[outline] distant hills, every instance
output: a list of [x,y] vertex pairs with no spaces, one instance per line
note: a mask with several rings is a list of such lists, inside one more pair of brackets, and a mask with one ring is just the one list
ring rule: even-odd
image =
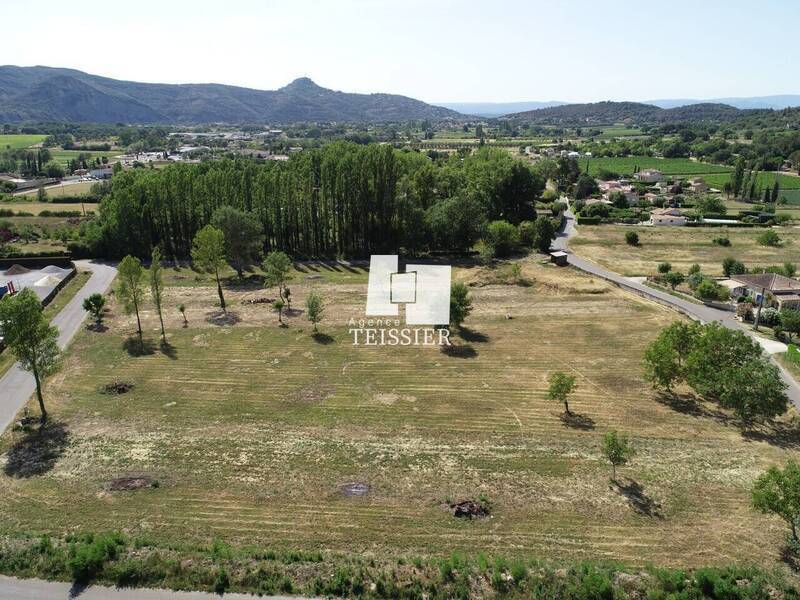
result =
[[89,74],[78,70],[38,66],[34,67],[0,66],[0,122],[38,121],[155,124],[248,123],[270,123],[356,121],[388,122],[421,119],[437,120],[462,117],[458,112],[400,95],[344,93],[320,87],[309,78],[299,78],[279,90],[270,91],[215,84],[158,84],[124,81]]
[[564,105],[569,103],[557,101],[532,101],[528,102],[459,102],[437,103],[440,105],[466,115],[472,115],[493,118],[508,114],[538,109]]
[[717,103],[726,104],[741,109],[767,109],[780,110],[785,108],[796,107],[800,106],[800,95],[771,95],[773,96],[739,97],[719,98],[706,100],[688,99],[674,99],[652,100],[644,102],[664,108],[672,108],[701,103]]
[[606,101],[597,103],[571,104],[520,112],[507,115],[504,118],[545,125],[572,126],[630,122],[639,124],[648,123],[653,124],[686,121],[696,122],[700,121],[719,122],[731,121],[754,113],[755,111],[739,109],[729,105],[717,103],[701,103],[665,109],[654,105],[634,102],[618,102]]

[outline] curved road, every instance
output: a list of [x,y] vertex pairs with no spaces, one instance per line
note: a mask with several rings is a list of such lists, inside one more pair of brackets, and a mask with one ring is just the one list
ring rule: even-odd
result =
[[[564,229],[558,235],[553,245],[554,248],[568,253],[568,263],[581,270],[612,282],[624,289],[667,306],[703,323],[718,322],[726,327],[741,331],[759,343],[771,354],[776,344],[770,340],[757,336],[749,328],[744,326],[735,318],[734,313],[695,303],[652,288],[636,281],[604,268],[571,252],[568,247],[568,241],[578,234],[575,217],[570,208],[565,214],[566,222]],[[787,395],[796,406],[800,408],[800,385],[783,367],[773,360],[780,371],[783,379],[788,386]]]
[[[82,307],[83,299],[94,293],[106,293],[118,270],[113,266],[93,261],[74,261],[78,269],[91,271],[91,277],[51,322],[59,329],[58,343],[60,348],[65,348],[80,328],[86,314]],[[22,369],[17,362],[0,379],[0,434],[8,427],[35,391],[35,383],[32,375]]]

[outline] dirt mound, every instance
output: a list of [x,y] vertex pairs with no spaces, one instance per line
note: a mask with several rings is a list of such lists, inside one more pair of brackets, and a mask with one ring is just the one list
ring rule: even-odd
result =
[[157,482],[152,478],[148,476],[129,476],[116,478],[108,482],[105,487],[109,491],[130,491],[149,488],[152,487],[157,487]]
[[60,268],[53,265],[49,265],[40,270],[42,273],[65,276],[71,271],[70,269]]
[[489,513],[486,507],[480,502],[473,500],[458,501],[460,502],[449,503],[448,507],[454,517],[471,519],[487,517]]
[[18,264],[13,264],[5,273],[6,276],[27,274],[30,270]]
[[123,394],[127,393],[133,389],[134,385],[133,383],[122,381],[116,381],[102,386],[101,391],[107,394]]
[[340,492],[347,497],[361,497],[366,495],[371,491],[371,487],[368,483],[359,481],[342,484],[339,488]]

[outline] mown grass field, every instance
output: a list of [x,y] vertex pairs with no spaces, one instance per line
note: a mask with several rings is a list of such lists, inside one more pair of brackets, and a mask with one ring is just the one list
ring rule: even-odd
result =
[[[780,265],[788,261],[797,264],[800,260],[800,228],[784,227],[776,230],[783,241],[781,247],[769,247],[758,245],[757,238],[765,229],[706,227],[702,228],[676,227],[581,226],[579,235],[570,241],[571,248],[580,255],[626,276],[640,276],[656,274],[658,263],[666,261],[671,263],[675,269],[686,273],[692,264],[698,263],[704,272],[711,275],[722,275],[721,263],[727,256],[743,261],[748,268],[760,266]],[[639,234],[640,245],[636,247],[628,245],[625,240],[625,233],[632,230]],[[712,239],[727,236],[731,241],[730,248],[713,244]]]
[[33,134],[0,134],[0,151],[11,149],[27,148],[43,142],[46,137],[45,135]]
[[106,157],[110,159],[123,153],[121,150],[97,151],[72,150],[54,149],[50,149],[52,159],[65,165],[71,160],[76,158],[81,155],[88,155],[93,159],[97,157]]
[[[622,174],[631,174],[637,166],[639,170],[652,169],[657,169],[666,175],[687,175],[718,173],[726,173],[732,170],[730,167],[694,161],[687,159],[670,159],[642,156],[632,156],[628,157],[598,157],[589,159],[589,173],[595,175],[602,169]],[[580,166],[585,167],[586,159],[579,159]]]
[[[77,183],[72,183],[65,185],[57,185],[44,188],[48,197],[55,198],[65,196],[78,196],[88,194],[92,187],[98,181],[85,181]],[[31,196],[36,196],[39,190],[33,189],[19,194],[18,197]]]
[[99,204],[94,202],[79,203],[59,203],[37,202],[4,202],[0,204],[0,209],[12,210],[16,213],[23,212],[29,213],[33,215],[38,215],[44,211],[58,212],[71,211],[83,212],[84,208],[87,213],[94,212],[98,209]]
[[[348,273],[352,281],[312,277],[318,272],[304,269],[291,284],[295,308],[302,309],[305,296],[314,287],[328,300],[322,336],[314,339],[302,313],[294,313],[282,329],[267,305],[248,301],[274,297],[276,292],[227,281],[228,318],[216,310],[216,290],[195,280],[193,271],[171,271],[170,278],[187,284],[168,288],[164,305],[170,346],[159,348],[157,319],[149,305],[143,317],[148,353],[131,356],[134,322],[112,301],[106,332],[83,330],[74,341],[61,372],[47,382],[45,392],[59,437],[38,460],[21,461],[22,433],[5,434],[0,479],[0,534],[118,530],[160,541],[209,542],[212,538],[279,549],[334,551],[382,557],[482,552],[560,558],[622,559],[636,564],[691,565],[745,561],[770,566],[777,564],[785,533],[780,520],[758,514],[749,507],[749,486],[761,471],[799,453],[763,440],[745,439],[726,414],[687,398],[660,397],[642,381],[640,363],[644,346],[677,315],[578,273],[525,261],[524,274],[530,285],[506,285],[498,274],[479,267],[456,269],[455,277],[473,283],[474,308],[454,355],[433,348],[352,346],[346,320],[363,316],[366,289],[363,269]],[[625,492],[609,484],[609,468],[599,456],[600,436],[611,428],[630,434],[639,453],[619,474]],[[566,425],[561,419],[562,407],[546,399],[547,377],[556,369],[576,374],[578,386],[570,407],[582,417]],[[444,508],[445,501],[479,497],[482,493],[493,503],[491,519],[457,520]],[[109,481],[123,476],[149,476],[160,485],[124,493],[107,491]],[[135,385],[127,395],[106,395],[99,388],[118,379]],[[370,485],[368,495],[347,498],[340,487],[353,481]],[[174,307],[187,304],[188,327]]]

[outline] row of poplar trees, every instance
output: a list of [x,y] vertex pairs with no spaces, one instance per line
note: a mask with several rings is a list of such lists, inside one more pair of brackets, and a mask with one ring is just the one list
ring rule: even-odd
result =
[[[162,247],[166,256],[188,257],[195,233],[210,222],[217,208],[227,205],[254,215],[263,229],[264,252],[279,249],[296,256],[323,257],[343,256],[347,257],[389,252],[448,249],[442,246],[469,246],[485,223],[499,218],[513,223],[535,219],[534,204],[544,188],[544,180],[521,162],[502,150],[486,149],[466,158],[458,157],[435,161],[423,154],[395,149],[386,145],[362,145],[340,142],[293,155],[290,160],[260,162],[242,158],[191,164],[178,164],[161,169],[135,169],[114,175],[111,193],[101,202],[101,222],[106,255],[119,256],[129,253],[146,257],[154,246]],[[430,228],[453,228],[464,232],[455,239]]]

